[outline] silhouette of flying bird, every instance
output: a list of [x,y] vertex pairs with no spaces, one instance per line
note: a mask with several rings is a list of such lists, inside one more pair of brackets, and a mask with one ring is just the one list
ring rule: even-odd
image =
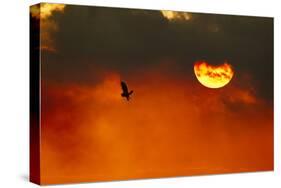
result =
[[127,85],[124,81],[121,81],[121,86],[123,93],[121,93],[122,98],[123,97],[127,97],[125,98],[129,101],[130,100],[130,96],[133,92],[133,91],[132,89],[129,93]]

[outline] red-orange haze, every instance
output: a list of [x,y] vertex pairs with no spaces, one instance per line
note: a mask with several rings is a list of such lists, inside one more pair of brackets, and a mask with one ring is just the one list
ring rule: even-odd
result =
[[203,87],[196,79],[186,80],[170,74],[164,74],[159,71],[151,71],[151,73],[144,74],[135,79],[126,79],[129,89],[135,90],[129,102],[121,97],[120,76],[117,72],[107,73],[98,84],[88,85],[58,84],[43,82],[42,94],[41,155],[41,169],[42,183],[54,183],[137,178],[150,177],[180,176],[187,175],[267,170],[273,169],[273,108],[254,94],[251,90],[243,89],[235,84],[235,80],[224,88],[215,90]]

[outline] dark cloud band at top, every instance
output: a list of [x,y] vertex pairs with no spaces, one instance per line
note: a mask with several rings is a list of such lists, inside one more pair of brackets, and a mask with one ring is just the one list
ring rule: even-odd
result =
[[[259,93],[268,98],[273,98],[273,19],[271,18],[207,14],[189,13],[192,19],[188,20],[178,20],[170,21],[159,11],[116,8],[111,8],[67,5],[64,10],[64,14],[55,14],[51,17],[56,21],[59,31],[52,34],[57,48],[57,54],[44,52],[43,62],[46,62],[47,72],[52,72],[54,78],[63,79],[75,71],[75,75],[81,80],[86,80],[91,77],[89,67],[103,67],[106,69],[119,72],[123,74],[144,68],[148,69],[164,59],[171,59],[173,63],[171,71],[177,71],[178,73],[189,74],[193,68],[194,62],[202,59],[210,62],[214,64],[218,64],[227,60],[231,63],[238,73],[245,73],[250,74],[257,83]],[[62,74],[58,70],[62,70],[66,74]]]

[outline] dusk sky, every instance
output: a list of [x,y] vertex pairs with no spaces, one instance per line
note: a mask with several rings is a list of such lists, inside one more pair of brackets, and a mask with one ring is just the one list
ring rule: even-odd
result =
[[[41,158],[41,174],[43,183],[60,183],[86,181],[112,180],[157,177],[272,170],[273,166],[273,18],[163,11],[48,4],[41,4],[41,15],[38,7],[32,7],[31,12],[32,19],[40,19],[42,87]],[[232,79],[223,87],[216,89],[207,88],[198,81],[194,72],[194,64],[199,61],[217,67],[227,62],[232,68],[234,73]],[[120,80],[125,80],[129,88],[134,90],[130,102],[121,97]]]

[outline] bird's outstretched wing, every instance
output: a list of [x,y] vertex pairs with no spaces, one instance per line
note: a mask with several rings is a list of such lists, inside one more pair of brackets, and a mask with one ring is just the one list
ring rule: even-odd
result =
[[123,81],[121,81],[121,86],[124,93],[128,93],[128,88],[125,82]]

